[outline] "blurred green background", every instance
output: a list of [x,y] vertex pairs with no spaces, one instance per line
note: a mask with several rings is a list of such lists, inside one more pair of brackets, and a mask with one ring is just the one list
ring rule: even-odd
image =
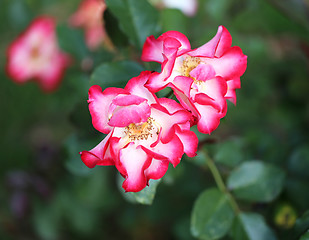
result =
[[[85,45],[82,31],[67,27],[67,19],[77,8],[80,1],[66,0],[1,0],[0,15],[0,120],[1,138],[0,151],[1,155],[0,180],[0,239],[137,239],[178,239],[183,240],[194,239],[190,233],[190,218],[194,202],[202,191],[216,185],[204,162],[206,157],[201,151],[195,159],[185,157],[175,170],[171,167],[159,185],[152,206],[131,203],[124,197],[117,181],[119,177],[114,167],[97,167],[90,170],[81,162],[78,152],[91,149],[104,137],[92,127],[87,105],[87,91],[92,84],[99,84],[104,87],[113,86],[123,86],[128,79],[139,74],[142,69],[158,69],[156,64],[143,64],[140,60],[142,42],[136,42],[122,27],[121,20],[112,7],[104,15],[107,31],[115,47],[112,51],[104,47],[94,52],[89,51]],[[194,17],[187,17],[177,9],[152,9],[152,27],[138,30],[142,39],[151,34],[156,37],[168,30],[176,30],[186,34],[193,48],[198,47],[208,41],[214,36],[219,25],[224,25],[230,32],[233,38],[233,45],[238,45],[248,57],[248,67],[241,79],[242,87],[237,93],[237,106],[229,104],[228,112],[218,128],[209,136],[199,135],[200,141],[205,143],[203,148],[216,162],[224,179],[228,177],[235,167],[245,162],[257,160],[277,167],[284,178],[274,197],[266,201],[247,201],[246,197],[239,197],[239,205],[242,210],[261,214],[278,239],[297,240],[309,227],[309,169],[309,67],[309,0],[200,0],[198,11]],[[53,15],[59,24],[57,30],[60,46],[74,57],[74,64],[68,69],[60,87],[55,93],[43,94],[35,82],[17,86],[5,73],[6,51],[9,44],[28,26],[32,19],[42,14]],[[235,239],[231,230],[223,239]],[[117,1],[132,4],[138,0]],[[84,67],[87,60],[93,64],[88,68]]]

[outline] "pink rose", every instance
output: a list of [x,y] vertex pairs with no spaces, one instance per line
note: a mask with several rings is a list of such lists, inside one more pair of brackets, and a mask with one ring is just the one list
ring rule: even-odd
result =
[[177,98],[185,108],[192,112],[194,120],[191,124],[196,124],[200,132],[209,134],[216,129],[220,122],[220,119],[226,115],[226,98],[236,104],[236,96],[235,89],[240,88],[240,77],[246,69],[247,63],[247,58],[237,46],[231,47],[232,37],[224,26],[219,26],[218,31],[215,37],[207,43],[200,47],[192,50],[188,39],[182,33],[175,31],[170,31],[163,34],[156,40],[152,35],[146,39],[143,49],[142,56],[142,61],[155,61],[161,63],[161,73],[153,73],[146,85],[149,90],[156,92],[168,86],[172,88]]
[[69,21],[72,26],[77,27],[82,27],[85,31],[85,37],[87,46],[92,50],[97,48],[103,41],[106,35],[104,28],[103,19],[103,14],[106,8],[105,0],[83,0],[80,4],[78,9],[71,17]]
[[7,73],[16,83],[23,83],[33,79],[37,80],[41,88],[46,92],[55,90],[59,85],[65,70],[69,64],[70,61],[68,55],[64,53],[59,49],[55,32],[55,22],[52,18],[44,16],[36,18],[24,32],[14,41],[10,45],[7,52],[7,63],[6,67]]
[[125,179],[123,187],[126,191],[135,192],[142,190],[148,183],[149,179],[160,179],[165,173],[170,162],[174,167],[179,163],[182,156],[185,152],[189,156],[194,156],[197,149],[198,140],[195,134],[190,129],[189,119],[192,115],[179,104],[173,100],[165,98],[158,99],[154,94],[143,86],[149,78],[151,72],[146,71],[141,73],[138,77],[133,78],[129,81],[124,89],[116,88],[108,88],[103,91],[100,87],[96,85],[91,87],[89,91],[89,108],[92,118],[93,126],[102,133],[108,134],[99,145],[89,151],[80,152],[82,161],[90,168],[100,165],[115,165],[118,170]]

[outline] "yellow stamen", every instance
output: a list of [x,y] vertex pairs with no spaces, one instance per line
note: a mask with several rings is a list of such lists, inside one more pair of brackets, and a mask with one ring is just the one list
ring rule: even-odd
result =
[[31,54],[31,58],[35,59],[39,57],[40,53],[40,51],[38,47],[34,47],[31,49],[30,56]]
[[200,58],[196,57],[193,57],[189,56],[185,58],[181,67],[181,72],[183,76],[189,77],[194,79],[190,74],[191,71],[199,65],[201,61]]
[[142,123],[138,124],[133,123],[129,124],[130,125],[125,128],[125,134],[129,137],[131,141],[138,140],[147,140],[149,136],[152,137],[152,133],[150,132],[153,128],[153,118],[149,117],[147,121],[147,122]]

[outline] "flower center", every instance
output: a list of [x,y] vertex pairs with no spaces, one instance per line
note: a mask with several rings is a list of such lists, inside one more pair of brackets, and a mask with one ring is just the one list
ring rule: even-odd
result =
[[153,123],[154,119],[150,117],[149,117],[147,121],[147,122],[142,123],[138,124],[132,123],[125,127],[125,134],[129,137],[131,141],[140,140],[147,140],[149,136],[152,137],[152,135],[151,131],[153,128]]
[[40,55],[40,51],[39,47],[35,46],[36,47],[32,47],[30,54],[32,59],[37,59]]
[[193,57],[189,56],[184,59],[180,70],[183,76],[189,77],[193,79],[194,79],[190,74],[191,71],[199,65],[201,61],[200,58],[196,57]]

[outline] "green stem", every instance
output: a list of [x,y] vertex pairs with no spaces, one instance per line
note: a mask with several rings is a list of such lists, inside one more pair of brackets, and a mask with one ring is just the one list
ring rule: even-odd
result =
[[240,212],[240,210],[237,203],[233,197],[228,190],[222,178],[220,173],[213,160],[209,157],[207,153],[204,153],[208,156],[207,159],[207,164],[211,172],[218,187],[220,191],[227,195],[230,203],[236,215]]

